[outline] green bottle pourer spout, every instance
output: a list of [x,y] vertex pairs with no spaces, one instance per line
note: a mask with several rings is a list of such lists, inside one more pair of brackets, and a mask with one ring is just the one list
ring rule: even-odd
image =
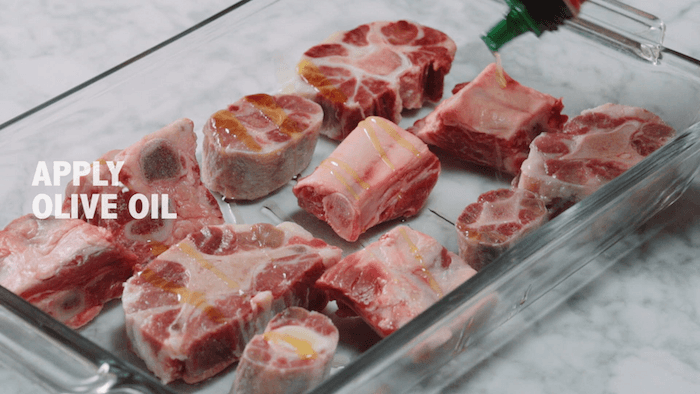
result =
[[506,17],[494,26],[481,38],[492,52],[497,52],[503,45],[521,34],[531,31],[539,37],[542,33],[539,24],[532,18],[523,4],[518,0],[506,0],[507,5],[511,8]]

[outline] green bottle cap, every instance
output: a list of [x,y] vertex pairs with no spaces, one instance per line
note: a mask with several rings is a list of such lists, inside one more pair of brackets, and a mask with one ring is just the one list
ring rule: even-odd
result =
[[504,19],[491,28],[485,35],[481,37],[491,51],[495,52],[506,43],[518,36],[524,33],[531,31],[539,37],[542,33],[539,24],[532,18],[523,4],[518,0],[505,0],[509,6],[510,10]]

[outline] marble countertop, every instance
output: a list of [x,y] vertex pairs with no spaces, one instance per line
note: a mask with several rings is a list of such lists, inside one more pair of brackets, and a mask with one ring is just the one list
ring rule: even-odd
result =
[[[700,184],[695,183],[676,206],[688,212],[685,217],[616,263],[599,277],[501,349],[462,380],[456,392],[501,393],[700,393],[700,281],[700,219]],[[215,0],[203,2],[148,0],[56,2],[43,0],[4,0],[0,17],[0,124],[115,66],[229,6],[231,1]],[[700,0],[653,1],[649,0],[626,0],[628,4],[657,16],[667,24],[665,46],[700,59]],[[43,390],[0,365],[0,377],[5,391],[16,393],[39,393]]]

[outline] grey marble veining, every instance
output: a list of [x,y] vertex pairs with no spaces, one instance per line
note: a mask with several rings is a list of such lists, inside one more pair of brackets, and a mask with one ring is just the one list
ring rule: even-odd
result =
[[[446,392],[511,393],[699,393],[700,386],[700,221],[693,218],[700,217],[700,185],[695,183],[677,205],[686,215],[619,261],[600,276],[469,373]],[[203,3],[157,0],[112,2],[103,0],[88,2],[59,3],[43,0],[21,1],[3,0],[0,16],[0,123],[7,120],[162,41],[227,6],[229,2],[217,1]],[[666,46],[700,59],[700,0],[653,1],[649,0],[628,0],[628,4],[660,17],[666,24]],[[180,108],[159,105],[159,90],[145,91],[140,101],[124,103],[126,109],[150,103],[150,110],[169,118],[174,113],[184,113],[200,122],[219,104],[262,86],[277,87],[274,65],[263,62],[270,72],[252,74],[234,90],[222,90],[216,97],[188,95],[190,85],[184,83],[173,93],[187,97]],[[171,77],[194,82],[209,78],[215,81],[239,70],[231,70],[223,53],[222,58],[207,65],[207,70],[189,68],[173,69]],[[43,391],[9,369],[1,369],[0,379],[8,393],[38,393]],[[245,45],[255,42],[261,49],[267,46],[251,37],[242,37],[230,53],[249,53],[262,59],[279,56],[280,52],[255,51]],[[118,115],[96,108],[85,111],[83,118],[72,120],[77,127],[91,128],[91,119],[104,116],[113,117],[115,131],[120,127]],[[77,147],[76,141],[65,140],[68,155],[95,156],[101,147],[87,152]],[[16,179],[25,179],[34,168],[27,168],[26,172],[13,174]],[[156,127],[145,118],[137,121],[145,129]],[[9,206],[26,204],[26,198],[17,197]],[[24,152],[26,147],[17,145],[17,154]],[[39,152],[34,152],[45,160],[53,160]],[[456,1],[453,9],[463,11]],[[268,39],[285,40],[284,35]],[[466,68],[455,72],[475,72]],[[104,148],[112,142],[105,139]]]
[[2,0],[0,17],[0,117],[1,123],[119,64],[203,20],[230,5],[230,1],[214,0],[203,3],[159,0],[139,1],[131,0],[115,2],[106,0],[67,2],[40,0],[19,1],[15,0]]

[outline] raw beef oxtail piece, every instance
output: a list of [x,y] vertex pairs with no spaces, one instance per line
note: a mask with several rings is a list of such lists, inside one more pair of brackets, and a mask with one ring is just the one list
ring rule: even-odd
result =
[[330,297],[338,301],[338,307],[349,308],[362,318],[381,336],[387,336],[429,307],[439,299],[473,276],[476,272],[458,256],[446,249],[431,237],[405,226],[398,226],[382,236],[379,240],[348,256],[325,272],[315,285],[320,288],[326,290]]
[[487,192],[478,197],[477,202],[467,206],[457,220],[456,227],[459,241],[460,257],[478,272],[526,234],[540,227],[547,219],[547,210],[543,199],[535,193],[525,190],[517,189],[500,189]]
[[589,195],[637,163],[675,137],[675,131],[654,114],[642,108],[611,104],[605,104],[598,107],[584,111],[565,125],[562,133],[540,135],[532,143],[528,159],[523,163],[518,187],[530,190],[543,196],[553,216]]
[[329,375],[332,361],[339,339],[338,331],[329,318],[318,312],[310,312],[300,307],[291,307],[276,315],[268,324],[264,333],[255,336],[247,345],[236,370],[237,374],[230,394],[301,394],[321,383]]
[[422,208],[436,183],[440,172],[440,162],[427,146],[416,137],[387,120],[379,117],[371,117],[359,123],[355,129],[311,175],[301,179],[293,189],[300,206],[320,219],[326,221],[339,236],[348,241],[354,241],[371,226],[396,218],[413,216]]
[[188,383],[195,383],[213,376],[239,359],[247,342],[260,332],[274,315],[291,306],[319,310],[325,307],[327,298],[323,291],[315,290],[314,283],[326,269],[341,260],[341,250],[313,237],[304,229],[294,223],[286,222],[276,226],[268,224],[210,226],[192,234],[160,255],[126,283],[122,299],[125,312],[125,324],[131,347],[145,362],[148,368],[165,383],[180,379]]
[[356,127],[359,121],[369,116],[380,116],[399,124],[402,109],[418,109],[426,102],[437,102],[442,98],[444,77],[450,70],[456,50],[456,44],[447,35],[437,30],[408,21],[386,21],[361,25],[353,30],[337,33],[324,42],[311,48],[305,52],[297,68],[301,82],[298,87],[298,92],[311,97],[323,106],[325,114],[324,123],[321,133],[333,139],[341,140]]
[[22,297],[40,309],[72,328],[78,328],[92,320],[102,309],[104,303],[122,295],[123,282],[132,276],[137,256],[116,244],[112,234],[105,229],[91,225],[79,219],[38,219],[32,215],[25,215],[11,222],[0,234],[0,285]]
[[313,154],[323,119],[323,109],[313,101],[294,95],[277,95],[257,94],[248,96],[213,114],[204,127],[202,171],[202,180],[209,189],[231,199],[252,200],[265,196],[285,185],[295,176],[307,167]]
[[[138,254],[144,264],[189,234],[207,225],[223,223],[223,216],[212,194],[201,182],[199,166],[195,157],[196,141],[192,120],[182,119],[146,136],[133,145],[123,150],[107,152],[100,160],[100,180],[110,180],[108,186],[96,186],[92,173],[81,178],[79,186],[68,185],[63,210],[69,213],[71,208],[71,194],[86,194],[89,201],[95,197],[96,207],[93,218],[88,216],[89,209],[80,202],[79,213],[87,222],[109,229],[121,244]],[[130,214],[129,204],[137,193],[148,199],[150,209],[142,219],[136,219]],[[115,219],[101,217],[100,194],[116,194]],[[119,185],[112,186],[107,161],[113,163],[124,162],[119,174]],[[167,204],[167,214],[174,214],[176,218],[163,218],[163,207]],[[144,206],[139,203],[134,205],[139,213]],[[154,198],[161,209],[154,211]]]
[[454,95],[440,103],[435,110],[426,117],[417,121],[408,130],[416,135],[427,144],[437,146],[460,159],[499,170],[515,176],[520,170],[521,163],[527,158],[530,143],[539,133],[560,131],[563,124],[568,118],[560,113],[563,107],[562,100],[522,85],[504,73],[506,84],[503,88],[499,83],[495,64],[490,64],[474,80],[458,88]]

